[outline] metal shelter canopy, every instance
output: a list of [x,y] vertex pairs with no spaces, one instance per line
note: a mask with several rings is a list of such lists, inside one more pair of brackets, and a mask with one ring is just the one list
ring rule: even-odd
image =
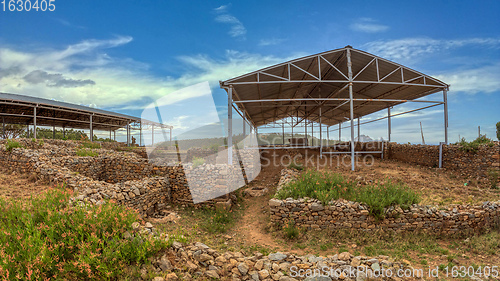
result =
[[[259,70],[224,81],[220,81],[220,87],[228,92],[228,143],[232,144],[232,107],[243,119],[248,121],[256,131],[258,127],[281,120],[291,119],[291,128],[303,123],[307,131],[307,123],[315,122],[319,123],[320,143],[320,152],[322,156],[322,134],[321,124],[329,126],[340,124],[348,120],[350,121],[351,165],[354,171],[354,161],[355,153],[354,119],[358,118],[358,138],[359,136],[359,118],[386,109],[388,113],[388,133],[390,142],[390,110],[393,106],[407,102],[426,103],[433,103],[433,105],[420,108],[419,110],[444,104],[444,127],[445,143],[447,143],[448,114],[447,109],[447,93],[449,86],[441,81],[417,71],[366,52],[347,46],[342,48],[296,59]],[[419,100],[423,97],[440,91],[443,91],[443,101],[433,101]],[[232,164],[232,146],[230,144],[227,163]]]
[[234,78],[220,82],[220,86],[228,91],[232,85],[233,102],[252,124],[256,127],[289,117],[299,117],[299,122],[306,118],[312,121],[319,121],[319,108],[322,108],[322,124],[333,125],[341,123],[350,118],[350,105],[349,86],[352,82],[353,102],[353,118],[357,118],[409,101],[413,101],[424,96],[448,89],[448,85],[434,78],[404,66],[363,51],[347,47],[289,61],[259,70]]
[[[66,128],[85,129],[90,129],[91,133],[90,139],[93,140],[93,130],[104,130],[115,131],[121,128],[127,128],[127,142],[128,144],[131,126],[129,124],[138,124],[142,134],[142,127],[148,125],[159,128],[164,128],[172,130],[172,126],[167,125],[127,115],[94,108],[63,102],[34,97],[7,93],[0,93],[0,115],[2,118],[2,123],[41,126],[54,126]],[[34,130],[34,136],[36,139],[36,130]]]

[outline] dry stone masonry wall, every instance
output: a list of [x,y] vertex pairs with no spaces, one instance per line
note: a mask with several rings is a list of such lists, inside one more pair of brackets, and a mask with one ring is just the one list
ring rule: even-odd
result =
[[[386,208],[384,212],[385,218],[379,221],[370,214],[369,207],[363,204],[342,199],[323,204],[318,200],[309,198],[294,199],[290,198],[283,200],[274,198],[269,201],[271,221],[283,226],[293,222],[295,226],[310,229],[326,229],[331,230],[348,229],[368,231],[373,230],[404,232],[415,231],[422,231],[448,235],[450,234],[479,232],[485,229],[498,227],[500,223],[500,201],[494,202],[485,202],[480,205],[452,205],[442,208],[431,206],[412,205],[409,209],[404,210],[398,206]],[[282,169],[278,190],[294,179],[298,173],[292,169]]]
[[[75,191],[74,201],[89,201],[95,204],[101,204],[109,200],[113,200],[121,204],[134,208],[145,216],[159,215],[168,204],[175,203],[193,205],[193,199],[186,177],[194,168],[189,165],[156,165],[149,163],[147,159],[140,157],[140,153],[130,152],[119,152],[103,148],[92,150],[99,153],[96,157],[82,157],[76,156],[76,152],[82,144],[78,142],[55,140],[34,141],[27,139],[17,140],[25,148],[17,148],[7,151],[4,145],[5,141],[0,141],[0,165],[3,170],[34,174],[40,179],[58,185],[64,184]],[[213,206],[221,202],[226,205],[231,205],[231,193],[220,198],[210,200],[201,205]],[[224,189],[222,183],[216,186],[215,179],[211,181],[204,175],[205,184],[215,188]],[[204,164],[196,168],[197,172],[203,173],[204,169],[213,169],[210,165]]]

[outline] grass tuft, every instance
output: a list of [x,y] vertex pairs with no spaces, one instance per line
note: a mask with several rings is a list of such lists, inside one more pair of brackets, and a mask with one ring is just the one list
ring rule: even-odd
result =
[[83,149],[79,149],[76,151],[76,155],[82,157],[90,156],[92,157],[96,157],[100,154],[98,152],[94,151],[91,149],[85,149],[81,148]]
[[6,144],[5,145],[6,150],[9,152],[13,151],[12,150],[12,149],[17,148],[23,148],[23,147],[19,142],[11,140],[7,140]]

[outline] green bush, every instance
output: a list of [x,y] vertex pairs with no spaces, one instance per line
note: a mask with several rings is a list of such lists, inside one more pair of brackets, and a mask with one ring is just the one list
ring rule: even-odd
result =
[[76,151],[76,155],[82,157],[88,156],[95,157],[99,155],[99,153],[90,149],[85,149],[81,148],[83,149],[79,149]]
[[494,144],[494,142],[490,139],[485,136],[487,135],[481,135],[473,141],[469,142],[467,142],[465,138],[462,138],[459,143],[455,143],[461,146],[460,147],[459,149],[463,151],[468,152],[476,153],[480,145],[486,144],[490,146],[491,148]]
[[370,212],[375,218],[380,219],[384,217],[384,208],[398,204],[401,208],[406,209],[412,204],[420,203],[420,196],[409,188],[401,184],[388,181],[382,184],[370,185],[362,187],[358,187],[354,181],[346,180],[342,175],[335,173],[320,172],[315,170],[308,170],[300,175],[295,181],[291,182],[278,191],[275,196],[279,199],[284,199],[291,197],[296,199],[307,197],[320,200],[323,204],[327,204],[328,202],[342,198],[346,200],[361,202],[369,206]]
[[7,140],[6,144],[5,145],[6,150],[10,152],[11,151],[13,150],[11,149],[18,148],[23,148],[23,147],[19,142],[11,140]]
[[500,122],[497,122],[496,125],[496,132],[497,138],[500,142]]
[[191,166],[194,168],[201,165],[205,163],[205,159],[204,158],[194,157],[192,161],[193,165]]
[[21,280],[102,280],[117,279],[130,264],[143,263],[160,250],[167,247],[167,241],[137,234],[134,239],[124,239],[124,233],[128,231],[132,233],[131,223],[140,219],[138,214],[131,209],[111,203],[97,206],[69,206],[70,192],[57,189],[52,189],[41,195],[27,200],[8,200],[0,198],[0,280]]

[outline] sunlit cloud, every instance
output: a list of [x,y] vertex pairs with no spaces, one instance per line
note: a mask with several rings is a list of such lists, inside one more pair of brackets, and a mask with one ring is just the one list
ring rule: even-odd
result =
[[377,33],[386,31],[390,28],[388,26],[380,24],[375,20],[371,18],[360,18],[355,22],[350,25],[350,29],[356,31],[368,33]]

